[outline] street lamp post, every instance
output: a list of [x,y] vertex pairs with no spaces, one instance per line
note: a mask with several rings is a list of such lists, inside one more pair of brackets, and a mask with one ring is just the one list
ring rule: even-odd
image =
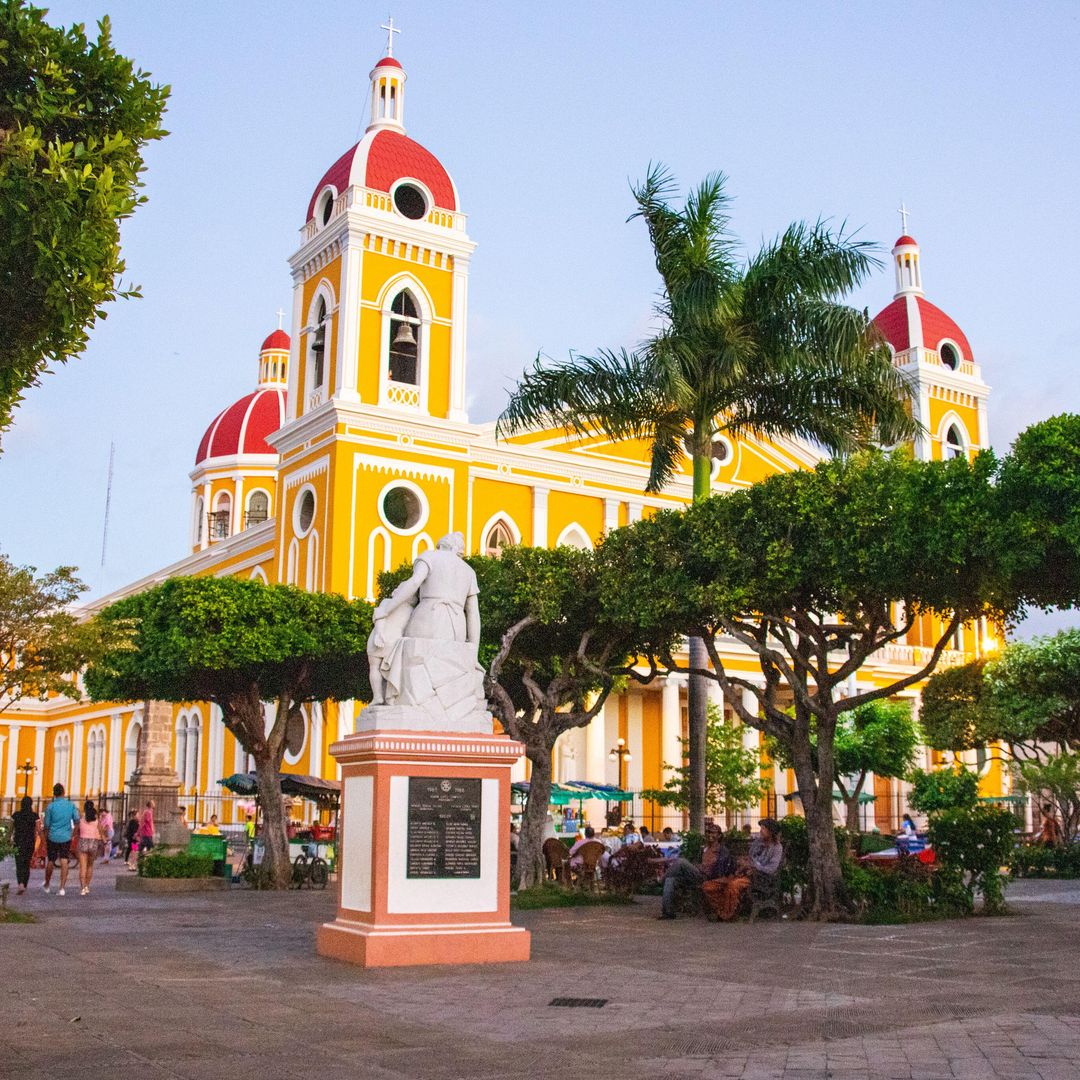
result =
[[24,796],[29,796],[30,779],[33,774],[37,771],[37,767],[31,763],[31,759],[28,758],[23,765],[19,767],[18,771],[22,773],[24,777]]
[[625,767],[632,759],[631,753],[626,746],[625,740],[622,737],[618,738],[616,747],[609,752],[609,760],[618,762],[618,779],[620,788],[626,791],[626,784]]

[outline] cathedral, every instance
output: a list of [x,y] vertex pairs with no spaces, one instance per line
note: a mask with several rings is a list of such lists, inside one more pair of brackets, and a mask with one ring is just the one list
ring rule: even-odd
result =
[[[466,203],[441,159],[406,134],[406,72],[389,47],[370,73],[370,121],[361,140],[326,168],[304,203],[298,245],[288,260],[294,290],[288,331],[278,325],[253,352],[254,390],[214,415],[194,454],[189,523],[190,555],[92,604],[91,611],[175,575],[227,575],[373,598],[379,573],[411,560],[448,531],[462,531],[469,553],[495,554],[511,544],[590,546],[607,531],[691,499],[690,464],[661,494],[645,494],[648,447],[549,429],[497,440],[493,423],[471,423],[466,412],[469,271],[475,247],[467,229]],[[25,791],[38,799],[58,781],[75,796],[117,794],[150,768],[176,782],[191,824],[217,813],[224,823],[242,819],[218,781],[249,764],[213,705],[146,702],[108,705],[54,698],[22,702],[0,717],[0,815]],[[985,385],[965,333],[924,295],[920,247],[906,231],[891,249],[896,293],[876,318],[900,368],[912,378],[914,414],[925,428],[913,451],[924,460],[972,453],[988,445]],[[589,727],[563,735],[556,749],[555,780],[616,784],[634,791],[663,785],[666,764],[679,762],[686,707],[685,679],[670,676],[613,697]],[[780,471],[814,467],[820,453],[796,440],[720,439],[711,477],[716,492],[746,486]],[[284,770],[334,779],[337,767],[327,747],[354,728],[356,708],[348,702],[312,706],[289,740]],[[859,681],[892,680],[919,664],[932,628],[917,625],[905,643],[889,646],[859,673]],[[905,808],[902,783],[876,777],[866,811],[868,827],[894,828]],[[772,792],[750,816],[796,810],[791,774],[765,763]],[[997,647],[991,628],[964,627],[943,662],[960,662]],[[973,758],[986,796],[1008,794],[1008,779],[996,762]],[[732,642],[724,661],[760,677],[755,660]],[[656,806],[634,803],[634,818],[655,827],[666,824]],[[757,746],[758,732],[746,730],[746,742]]]

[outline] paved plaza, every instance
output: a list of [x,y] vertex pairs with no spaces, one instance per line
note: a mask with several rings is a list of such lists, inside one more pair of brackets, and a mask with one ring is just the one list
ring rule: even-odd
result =
[[[88,898],[44,896],[37,872],[33,892],[11,903],[40,917],[35,925],[1,925],[0,1078],[155,1078],[440,1080],[508,1077],[639,1078],[779,1077],[800,1078],[1080,1077],[1080,883],[1021,882],[1010,889],[1013,917],[907,927],[820,926],[792,922],[726,925],[697,920],[655,921],[659,902],[647,898],[630,907],[529,912],[514,917],[533,932],[533,961],[527,965],[361,971],[314,955],[314,927],[332,914],[332,893],[259,894],[245,891],[155,898],[116,893],[107,869]],[[602,1009],[551,1006],[562,997],[607,999]],[[0,865],[0,881],[15,877],[9,861]]]

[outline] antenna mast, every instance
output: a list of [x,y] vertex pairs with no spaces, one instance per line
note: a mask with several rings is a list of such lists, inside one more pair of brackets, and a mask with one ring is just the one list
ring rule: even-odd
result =
[[115,446],[115,442],[110,442],[110,448],[104,518],[100,567],[104,568],[105,564],[109,521],[111,504],[111,494],[113,481]]

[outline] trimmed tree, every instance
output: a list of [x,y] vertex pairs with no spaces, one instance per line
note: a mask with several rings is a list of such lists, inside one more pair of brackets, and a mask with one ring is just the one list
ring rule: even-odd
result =
[[[94,700],[210,701],[220,707],[225,726],[253,758],[263,816],[267,882],[277,888],[288,887],[290,876],[285,814],[279,779],[290,723],[302,717],[301,705],[317,701],[371,698],[365,646],[372,624],[370,604],[347,600],[335,593],[309,593],[293,587],[227,578],[174,578],[142,593],[122,599],[100,613],[102,622],[134,626],[134,649],[109,653],[87,670],[85,683]],[[267,724],[263,702],[276,702],[274,718]]]
[[[907,409],[908,387],[867,314],[842,302],[877,267],[871,245],[817,223],[796,222],[752,256],[743,258],[731,227],[724,175],[714,172],[689,194],[683,207],[674,206],[678,186],[665,167],[656,164],[633,190],[635,212],[646,224],[662,286],[657,305],[660,329],[635,350],[603,350],[594,356],[574,355],[561,364],[539,360],[523,377],[499,421],[498,430],[506,434],[552,424],[586,436],[600,431],[613,440],[638,439],[650,446],[650,476],[645,490],[660,491],[680,473],[685,454],[691,461],[694,501],[709,497],[712,466],[724,446],[718,436],[804,437],[828,449],[846,452],[879,440],[887,445],[912,437],[918,430]],[[689,682],[688,767],[691,775],[689,816],[691,830],[702,829],[706,778],[707,686],[692,672]],[[702,642],[691,636],[690,651],[694,670],[707,666]]]
[[[631,615],[636,608],[678,598],[683,610],[673,616],[704,639],[713,667],[698,672],[716,680],[737,717],[789,746],[808,825],[812,878],[807,914],[828,919],[844,911],[845,901],[833,826],[832,791],[837,771],[837,731],[841,714],[901,692],[931,674],[961,623],[988,616],[1001,623],[1017,604],[1003,584],[997,553],[1005,539],[996,510],[993,455],[983,454],[973,461],[917,462],[899,454],[866,454],[824,463],[813,471],[778,475],[743,491],[714,497],[682,513],[665,513],[623,530],[623,571],[604,593],[612,619]],[[899,680],[851,689],[850,682],[875,652],[903,639],[923,615],[933,634],[921,662]],[[721,640],[743,646],[757,657],[763,680],[725,663]],[[669,654],[656,657],[666,670],[687,670]],[[757,703],[756,711],[743,702],[747,691]]]
[[7,710],[24,698],[44,699],[53,693],[79,699],[82,694],[77,684],[77,673],[106,652],[123,650],[130,637],[129,627],[123,623],[93,619],[81,619],[72,606],[87,587],[75,576],[74,567],[64,567],[39,575],[34,567],[14,565],[5,555],[0,554],[0,712]]
[[0,432],[7,427],[25,388],[36,385],[46,370],[82,352],[96,319],[106,317],[105,305],[118,297],[138,296],[138,289],[118,283],[126,268],[120,252],[120,224],[146,199],[140,192],[144,147],[165,134],[160,125],[169,91],[112,49],[109,18],[100,20],[97,41],[88,38],[81,23],[64,30],[45,23],[46,11],[15,0],[0,1],[0,236],[0,343]]

